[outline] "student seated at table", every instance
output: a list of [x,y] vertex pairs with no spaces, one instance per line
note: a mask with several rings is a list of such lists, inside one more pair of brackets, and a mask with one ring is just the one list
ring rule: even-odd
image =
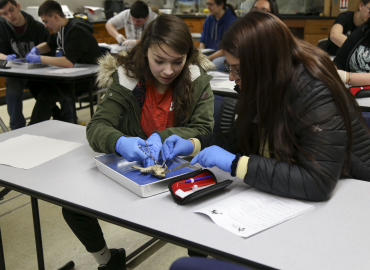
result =
[[[8,61],[21,58],[25,58],[27,53],[29,53],[32,47],[46,41],[49,35],[49,33],[41,23],[35,20],[32,16],[21,10],[20,4],[13,0],[0,0],[0,34],[0,60],[8,60]],[[26,126],[26,121],[22,112],[23,106],[23,90],[30,87],[28,79],[16,78],[6,77],[6,100],[8,113],[10,117],[10,127],[13,130]],[[38,87],[35,85],[36,89],[32,91],[34,94]]]
[[[205,72],[214,65],[194,47],[191,35],[188,27],[183,20],[173,15],[160,15],[156,20],[152,21],[144,31],[141,42],[128,53],[124,52],[116,58],[108,54],[100,60],[100,70],[97,83],[102,87],[108,87],[108,90],[87,127],[87,138],[92,149],[97,152],[106,153],[114,153],[122,156],[129,161],[138,161],[142,160],[145,167],[153,165],[154,161],[148,156],[152,156],[157,160],[164,140],[173,134],[186,138],[212,133],[213,125],[214,98],[210,84],[211,77]],[[125,269],[125,249],[108,249],[105,242],[102,231],[97,220],[68,210],[63,209],[63,214],[66,221],[76,235],[100,265],[98,269]],[[150,153],[142,151],[139,147],[145,148],[147,142]]]
[[[251,9],[251,11],[255,11],[258,10],[268,12],[273,14],[279,18],[280,18],[279,9],[278,11],[278,6],[275,0],[256,0],[253,5]],[[220,71],[227,72],[227,70],[223,64],[219,64],[222,62],[215,63],[217,66],[217,70]],[[218,60],[220,61],[225,59],[223,50],[219,50],[218,52],[219,56]]]
[[344,12],[339,14],[336,19],[330,31],[329,35],[328,40],[325,44],[324,50],[330,55],[336,55],[338,50],[343,44],[350,35],[359,27],[365,23],[369,17],[370,11],[370,0],[360,0],[358,11],[355,12],[351,11]]
[[370,18],[364,24],[353,32],[347,39],[342,46],[338,51],[334,61],[333,61],[343,82],[351,86],[365,86],[370,85],[370,73],[369,75],[370,68],[369,63],[370,65]]
[[[54,33],[50,35],[46,42],[44,42],[33,48],[26,58],[27,62],[32,63],[42,63],[65,68],[72,68],[75,63],[93,64],[97,64],[97,58],[101,56],[101,52],[97,42],[93,35],[93,25],[86,20],[75,18],[69,21],[65,16],[59,3],[52,0],[46,0],[39,8],[38,13],[46,27],[50,28]],[[70,89],[70,85],[61,83],[53,84],[45,83],[38,94],[36,103],[32,112],[30,124],[34,124],[42,121],[49,120],[51,116],[51,110],[54,103],[69,97]],[[88,91],[90,82],[84,82],[76,84],[76,93]],[[63,52],[61,57],[46,56],[40,55],[59,48]]]
[[234,10],[232,6],[228,4],[226,4],[226,0],[207,0],[206,4],[211,16],[208,16],[205,21],[203,27],[203,32],[201,33],[200,44],[199,49],[212,49],[217,51],[207,57],[216,65],[217,70],[223,71],[224,69],[222,64],[225,58],[223,52],[219,48],[219,44],[223,37],[225,31],[234,23],[237,18]]
[[370,181],[370,134],[356,102],[340,79],[332,62],[325,52],[318,48],[293,37],[287,26],[273,15],[256,11],[249,13],[235,23],[224,37],[221,48],[225,50],[226,58],[226,65],[230,71],[230,80],[235,82],[240,88],[237,112],[238,116],[233,130],[227,133],[197,136],[195,139],[187,140],[174,135],[166,139],[162,149],[165,158],[171,158],[176,155],[198,154],[192,159],[191,164],[199,163],[203,167],[217,167],[242,179],[246,184],[259,190],[281,196],[305,200],[320,201],[328,199],[341,176]]
[[[123,46],[134,46],[140,41],[143,31],[147,26],[151,22],[157,17],[157,14],[152,11],[143,1],[135,1],[132,5],[130,9],[125,10],[120,13],[107,21],[106,28],[108,32],[112,37],[116,38],[117,42]],[[120,28],[125,28],[126,38],[116,30],[122,29]]]

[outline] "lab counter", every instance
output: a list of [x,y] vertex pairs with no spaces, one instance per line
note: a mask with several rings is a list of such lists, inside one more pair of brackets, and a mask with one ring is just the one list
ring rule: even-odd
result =
[[[283,22],[291,29],[293,34],[297,37],[303,39],[311,44],[316,46],[320,40],[327,38],[331,28],[335,20],[335,17],[312,16],[296,15],[281,15]],[[193,14],[173,14],[183,19],[188,26],[192,34],[193,33],[198,34],[202,32],[204,21],[209,14],[199,13]],[[106,20],[101,20],[99,21],[91,21],[94,25],[94,35],[98,42],[99,43],[105,43],[109,44],[116,43],[115,38],[111,37],[105,28]],[[199,41],[194,41],[196,47],[199,47]],[[124,29],[120,29],[119,32],[124,35]]]

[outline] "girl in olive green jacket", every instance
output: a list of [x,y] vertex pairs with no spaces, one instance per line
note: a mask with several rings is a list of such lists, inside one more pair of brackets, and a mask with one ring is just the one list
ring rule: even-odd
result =
[[[144,166],[150,166],[155,163],[150,156],[157,160],[163,143],[166,138],[174,134],[186,139],[201,135],[212,133],[213,125],[214,97],[209,83],[211,78],[206,72],[212,65],[210,61],[200,54],[194,46],[188,26],[178,17],[170,15],[161,15],[147,26],[140,42],[130,52],[121,54],[116,58],[108,54],[100,60],[100,70],[98,78],[98,86],[108,88],[106,93],[96,112],[87,127],[87,138],[92,149],[97,152],[110,153],[115,153],[130,161],[136,161],[143,160]],[[125,249],[108,249],[98,220],[63,208],[63,216],[72,230],[96,260],[99,265],[99,269],[125,269]],[[146,149],[145,153],[140,149]]]
[[151,160],[137,145],[145,145],[145,139],[154,158],[157,159],[163,142],[166,138],[174,134],[186,139],[200,135],[212,133],[213,123],[214,97],[209,83],[211,78],[206,72],[212,65],[194,46],[188,27],[180,18],[169,16],[160,16],[146,28],[141,41],[131,52],[120,54],[117,59],[109,54],[99,60],[100,68],[98,79],[99,86],[108,90],[87,128],[87,138],[94,151],[106,153],[118,153],[130,161],[144,160],[144,166],[153,165]]

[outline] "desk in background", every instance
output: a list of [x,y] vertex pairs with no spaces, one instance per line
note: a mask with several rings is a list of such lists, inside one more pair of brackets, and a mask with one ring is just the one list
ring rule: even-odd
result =
[[7,69],[0,69],[0,77],[10,77],[41,81],[55,83],[69,83],[71,86],[71,94],[73,105],[72,105],[74,117],[74,122],[77,123],[77,119],[76,108],[75,104],[76,100],[75,89],[74,84],[78,82],[89,80],[91,81],[90,86],[88,90],[90,103],[90,112],[92,117],[94,112],[93,109],[93,101],[92,96],[93,84],[92,79],[94,79],[98,71],[98,66],[90,64],[75,64],[73,68],[87,68],[87,70],[79,71],[65,74],[47,73],[58,69],[62,69],[61,67],[51,66],[42,68],[32,69],[13,68]]
[[57,121],[46,121],[41,123],[0,135],[0,142],[23,134],[40,135],[52,138],[83,143],[84,146],[30,170],[24,170],[0,165],[0,185],[5,186],[40,199],[97,217],[112,223],[188,248],[222,259],[262,269],[274,268],[291,270],[334,269],[366,269],[370,264],[370,259],[368,255],[370,234],[368,208],[370,204],[370,183],[357,180],[341,180],[334,191],[331,199],[326,202],[308,202],[315,205],[315,209],[286,222],[246,239],[241,238],[219,227],[204,215],[192,213],[196,210],[250,188],[238,178],[231,178],[229,174],[216,168],[211,169],[219,180],[233,179],[234,183],[227,189],[219,193],[183,206],[175,204],[169,192],[146,198],[139,197],[99,172],[94,163],[93,159],[98,153],[93,152],[86,142],[85,127]]

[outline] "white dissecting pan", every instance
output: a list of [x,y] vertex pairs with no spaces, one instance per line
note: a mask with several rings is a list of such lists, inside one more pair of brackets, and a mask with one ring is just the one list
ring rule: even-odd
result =
[[15,59],[7,62],[7,66],[13,67],[16,68],[30,69],[39,68],[48,67],[49,65],[42,63],[27,63],[26,59],[24,58],[20,58],[22,59]]
[[[140,197],[147,197],[168,191],[168,185],[171,180],[177,176],[184,175],[190,172],[201,170],[200,165],[189,165],[181,169],[173,171],[167,174],[166,178],[162,179],[156,178],[148,174],[142,174],[137,170],[132,169],[130,165],[142,166],[140,162],[130,162],[114,154],[103,155],[94,157],[95,162],[100,172],[104,174]],[[166,163],[170,168],[174,168],[182,164],[187,163],[187,160],[176,157]]]

